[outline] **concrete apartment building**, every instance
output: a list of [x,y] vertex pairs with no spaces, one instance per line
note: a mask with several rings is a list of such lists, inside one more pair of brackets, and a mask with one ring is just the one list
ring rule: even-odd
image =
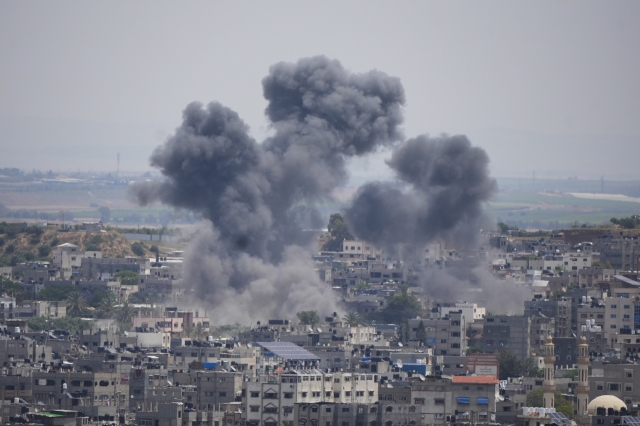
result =
[[612,395],[617,397],[624,401],[629,407],[640,402],[640,365],[636,364],[627,364],[623,363],[619,364],[606,364],[595,362],[592,365],[592,372],[589,378],[589,383],[590,387],[589,398],[591,400],[601,395]]
[[530,335],[532,317],[524,316],[496,316],[485,318],[483,337],[483,353],[488,354],[498,353],[504,349],[510,349],[519,359],[524,360],[531,356]]
[[616,269],[586,268],[579,271],[578,276],[578,286],[581,288],[591,288],[596,287],[600,283],[605,283],[611,281],[616,273]]
[[422,322],[425,329],[426,337],[426,344],[434,349],[434,355],[444,355],[461,356],[466,354],[466,326],[465,319],[461,311],[450,311],[449,314],[440,318],[430,319],[412,319],[408,320],[411,341],[417,339],[417,334],[420,322]]
[[52,301],[42,301],[26,300],[18,305],[13,297],[0,297],[0,320],[23,318],[33,318],[37,317],[54,318],[61,318],[66,316],[66,302]]
[[600,262],[610,262],[612,269],[628,271],[639,269],[638,264],[638,256],[640,253],[640,239],[636,236],[618,236],[610,235],[608,236],[603,236],[594,240],[594,245],[593,250],[600,253]]
[[343,426],[360,425],[364,426],[385,425],[415,425],[420,424],[421,416],[416,407],[406,403],[402,404],[390,402],[366,404],[333,404],[329,403],[309,404],[294,404],[294,417],[290,424],[302,425],[332,425]]
[[149,259],[139,259],[134,257],[114,258],[105,258],[101,257],[85,257],[81,259],[80,274],[83,279],[92,280],[113,280],[118,272],[129,271],[139,274],[143,274],[150,269],[150,263]]
[[32,386],[31,371],[28,366],[21,366],[19,367],[3,367],[0,376],[0,401],[12,401],[16,398],[21,398],[25,400],[32,400]]
[[129,393],[129,384],[125,377],[115,373],[83,372],[70,371],[66,372],[44,372],[34,371],[32,375],[33,381],[33,399],[42,403],[46,406],[63,409],[80,411],[95,421],[112,419],[117,418],[120,408],[124,409],[127,405],[127,400]]
[[355,404],[367,404],[376,402],[378,398],[378,375],[342,373],[326,374],[318,370],[292,370],[276,376],[262,376],[253,381],[245,382],[244,404],[247,408],[247,425],[280,424],[284,421],[293,420],[294,404],[342,403]]
[[555,334],[555,318],[550,318],[538,316],[530,317],[531,318],[529,342],[532,353],[540,354],[546,342],[546,336]]
[[206,411],[197,411],[185,410],[186,405],[179,401],[169,402],[158,403],[152,410],[135,412],[135,426],[218,426],[229,423],[224,423],[224,413],[220,412]]
[[451,383],[452,395],[452,408],[459,413],[457,417],[457,421],[468,421],[470,424],[490,422],[495,422],[496,408],[496,403],[499,392],[499,380],[491,376],[454,376]]
[[[129,387],[129,396],[128,407],[131,411],[136,410],[150,409],[152,405],[158,402],[156,397],[161,396],[167,396],[171,398],[178,396],[171,394],[166,394],[167,390],[171,393],[174,389],[180,389],[179,387],[173,388],[169,386],[168,379],[168,371],[164,369],[160,369],[140,367],[131,368],[129,375],[126,379]],[[159,395],[158,391],[166,393]]]
[[440,316],[447,316],[453,311],[462,311],[462,314],[465,320],[465,324],[471,324],[475,321],[484,319],[486,315],[486,308],[480,307],[475,303],[461,302],[457,302],[451,306],[444,305],[440,307]]
[[571,328],[572,322],[572,303],[570,298],[560,298],[556,300],[542,299],[537,299],[530,301],[525,301],[525,308],[524,315],[531,317],[536,316],[551,317],[555,318],[555,336],[562,337],[568,337],[572,336],[572,332]]
[[184,290],[180,279],[174,279],[161,277],[157,277],[152,275],[147,275],[139,277],[138,290],[139,296],[143,298],[152,297],[158,298],[164,302],[169,302],[177,300],[183,294]]
[[210,320],[208,316],[201,316],[199,311],[185,311],[172,307],[166,307],[163,316],[137,316],[132,319],[132,324],[134,328],[150,328],[165,333],[169,333],[173,337],[181,337],[187,329],[194,328],[200,325],[204,336],[209,332]]
[[178,373],[174,374],[174,382],[180,380],[179,383],[187,384],[186,380],[191,379],[191,385],[196,386],[196,400],[193,405],[199,410],[206,411],[211,411],[219,405],[242,401],[243,377],[243,373],[238,372],[216,371],[192,371],[188,373]]
[[604,319],[604,334],[609,346],[613,348],[617,347],[617,344],[622,342],[624,338],[630,339],[635,338],[636,334],[640,332],[640,302],[639,297],[628,298],[626,297],[619,297],[615,298],[609,298],[604,301],[605,310]]

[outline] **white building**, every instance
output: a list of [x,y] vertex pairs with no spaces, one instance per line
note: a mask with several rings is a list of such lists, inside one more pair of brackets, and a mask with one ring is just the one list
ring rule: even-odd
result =
[[440,313],[442,317],[449,316],[451,311],[462,311],[462,315],[465,319],[465,323],[468,324],[472,323],[476,320],[483,319],[486,315],[486,308],[482,307],[478,307],[477,304],[465,302],[457,302],[454,307],[441,307]]
[[327,374],[315,369],[310,370],[292,370],[271,376],[263,376],[253,381],[246,383],[246,415],[247,425],[280,424],[287,421],[293,421],[294,403],[343,403],[366,404],[375,403],[378,399],[378,376],[370,374],[332,373]]

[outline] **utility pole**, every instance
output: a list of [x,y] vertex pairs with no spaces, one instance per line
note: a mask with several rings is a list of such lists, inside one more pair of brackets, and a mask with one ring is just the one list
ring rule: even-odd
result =
[[535,170],[533,171],[532,184],[532,189],[535,190],[535,178],[536,180],[535,174]]

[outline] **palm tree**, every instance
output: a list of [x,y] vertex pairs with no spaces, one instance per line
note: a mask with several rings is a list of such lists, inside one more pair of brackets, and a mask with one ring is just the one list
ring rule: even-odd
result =
[[199,339],[201,339],[204,332],[204,328],[201,323],[197,323],[197,324],[194,329],[194,333],[196,338]]
[[342,321],[343,321],[347,324],[352,327],[360,325],[364,323],[364,319],[363,318],[359,313],[355,312],[348,312],[347,314],[343,316]]
[[134,316],[134,310],[128,302],[124,302],[120,307],[116,309],[116,320],[121,323],[130,325],[132,321],[132,317]]
[[66,300],[67,304],[67,313],[69,316],[78,317],[82,316],[86,309],[88,305],[86,299],[82,295],[79,289],[76,288],[71,292],[68,295]]
[[103,296],[99,302],[97,308],[99,315],[103,318],[111,318],[115,315],[116,311],[116,305],[117,301],[115,296],[112,291],[107,291]]
[[187,338],[191,338],[194,334],[194,330],[195,331],[194,327],[187,327],[184,331],[184,333]]

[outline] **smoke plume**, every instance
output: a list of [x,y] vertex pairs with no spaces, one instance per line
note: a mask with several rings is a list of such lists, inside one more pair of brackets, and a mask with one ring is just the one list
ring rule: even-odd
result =
[[271,67],[269,75],[263,79],[264,96],[268,101],[266,113],[275,131],[274,136],[259,144],[249,136],[247,126],[235,112],[216,102],[204,106],[198,103],[189,104],[184,111],[182,124],[166,142],[155,150],[149,162],[165,176],[161,182],[142,182],[131,186],[131,194],[143,205],[158,200],[166,204],[196,212],[209,221],[197,235],[188,249],[185,267],[185,283],[192,286],[195,298],[215,308],[211,317],[224,317],[228,321],[272,317],[306,308],[318,308],[321,313],[335,309],[335,301],[326,285],[320,283],[313,271],[308,250],[315,236],[303,229],[321,227],[324,222],[312,205],[330,197],[331,192],[348,178],[345,165],[347,157],[363,155],[400,141],[404,90],[398,79],[377,71],[360,74],[349,73],[338,61],[313,56],[294,63],[279,63]]
[[447,239],[464,236],[468,239],[479,232],[478,225],[483,218],[483,203],[489,200],[497,188],[496,182],[489,174],[489,159],[485,151],[478,147],[473,147],[465,136],[442,136],[434,138],[423,135],[406,141],[395,150],[387,164],[395,173],[401,184],[376,182],[367,184],[358,190],[352,204],[346,212],[346,218],[354,234],[381,247],[388,247],[405,244],[422,246],[437,238]]

